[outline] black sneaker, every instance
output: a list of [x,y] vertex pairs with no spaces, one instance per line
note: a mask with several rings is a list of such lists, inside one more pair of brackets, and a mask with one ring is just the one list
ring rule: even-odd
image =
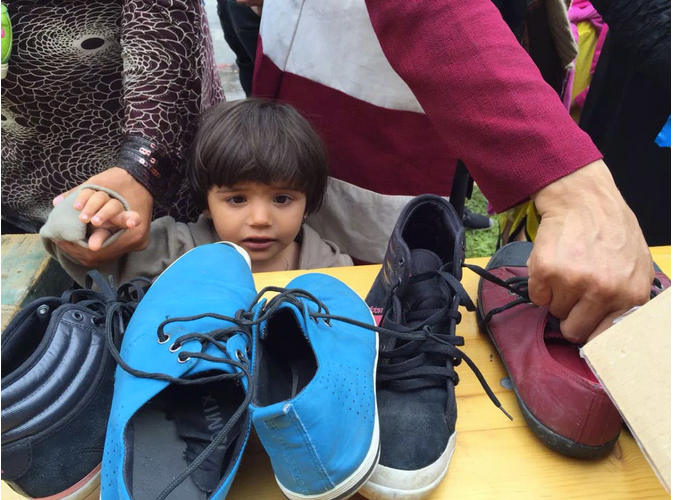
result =
[[494,224],[493,220],[487,216],[470,211],[466,208],[463,215],[463,224],[466,229],[475,230],[486,230],[492,228]]
[[388,333],[380,332],[380,347],[377,377],[377,393],[381,440],[381,454],[379,466],[360,493],[371,499],[419,500],[426,497],[438,486],[446,473],[455,447],[456,401],[454,389],[459,380],[454,368],[464,359],[475,373],[496,406],[501,407],[472,361],[457,348],[464,343],[463,338],[455,335],[455,329],[461,318],[458,308],[461,304],[473,312],[476,308],[460,283],[465,244],[464,230],[460,219],[452,206],[442,198],[434,195],[424,195],[411,200],[402,212],[393,231],[382,267],[366,300],[373,314],[382,316],[380,324]]
[[[47,297],[36,300],[21,310],[4,331],[1,338],[2,384],[1,402],[2,408],[2,478],[16,493],[29,498],[97,499],[101,462],[106,429],[112,399],[115,364],[109,353],[106,342],[106,319],[112,323],[110,330],[119,336],[144,292],[141,280],[120,287],[119,293],[98,272],[91,272],[85,289],[69,290],[60,297]],[[93,280],[99,286],[97,291],[90,289]]]

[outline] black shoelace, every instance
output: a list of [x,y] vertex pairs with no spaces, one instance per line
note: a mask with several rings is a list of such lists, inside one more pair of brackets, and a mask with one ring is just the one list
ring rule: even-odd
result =
[[[385,327],[363,323],[346,317],[332,315],[319,301],[316,302],[326,310],[322,312],[310,313],[314,320],[323,319],[328,325],[330,321],[340,321],[385,335],[389,335],[405,342],[401,347],[388,351],[379,351],[379,357],[388,358],[407,358],[403,362],[391,364],[379,363],[377,371],[377,381],[386,381],[397,384],[399,390],[411,390],[438,385],[438,381],[451,379],[454,384],[458,384],[458,377],[454,370],[446,367],[427,365],[428,357],[432,355],[444,356],[449,359],[454,367],[465,361],[477,378],[491,401],[512,421],[512,416],[504,409],[474,362],[457,347],[464,345],[464,338],[453,334],[453,332],[443,333],[436,331],[438,326],[445,325],[452,320],[454,325],[460,323],[461,317],[456,304],[451,305],[454,300],[471,311],[477,309],[460,283],[453,275],[446,271],[444,266],[441,270],[421,274],[411,278],[409,283],[416,283],[438,277],[441,289],[447,299],[445,307],[431,311],[427,310],[422,311],[423,318],[417,317],[418,312],[406,311],[406,321],[421,319],[420,323],[413,328],[392,322],[393,326]],[[384,311],[389,312],[396,286],[388,294]],[[386,317],[384,312],[381,324]]]
[[478,266],[464,263],[463,267],[467,268],[484,279],[504,288],[508,290],[509,294],[518,298],[500,307],[495,308],[488,312],[480,322],[481,325],[489,323],[493,316],[500,313],[522,304],[532,304],[528,292],[528,277],[521,277],[515,276],[504,280],[494,275],[488,271]]
[[650,295],[650,299],[651,299],[655,298],[658,294],[664,291],[665,289],[661,282],[658,278],[655,277],[653,281],[653,285],[655,289],[656,290],[651,290]]
[[[168,324],[178,322],[189,322],[207,317],[232,323],[234,326],[213,330],[207,333],[191,332],[175,338],[169,348],[174,353],[185,343],[191,340],[199,340],[202,345],[202,352],[181,352],[178,356],[178,362],[185,362],[192,358],[228,364],[239,369],[240,373],[226,373],[194,379],[174,377],[161,373],[152,373],[134,369],[121,358],[119,350],[120,341],[111,327],[113,318],[117,313],[115,307],[109,310],[107,316],[107,342],[113,357],[122,369],[137,377],[154,379],[184,385],[195,385],[230,379],[240,384],[244,376],[248,380],[249,388],[242,403],[226,424],[192,463],[163,490],[156,500],[163,500],[183,481],[192,474],[225,439],[227,435],[244,414],[252,399],[250,364],[248,357],[251,353],[236,352],[236,359],[230,358],[223,343],[236,334],[245,334],[252,344],[253,328],[262,324],[284,304],[289,302],[303,312],[302,298],[315,303],[318,310],[309,309],[308,315],[316,323],[322,322],[331,328],[333,320],[343,322],[381,334],[392,335],[408,342],[409,347],[433,341],[427,351],[449,355],[456,366],[463,360],[470,366],[494,404],[512,419],[493,393],[479,370],[469,357],[456,347],[464,344],[463,337],[435,333],[430,329],[433,322],[441,318],[452,317],[459,321],[460,314],[448,308],[437,312],[417,328],[397,327],[392,329],[361,322],[348,317],[333,315],[324,303],[307,291],[299,289],[287,289],[279,287],[266,287],[258,293],[248,310],[238,310],[233,317],[212,313],[166,319],[157,328],[157,339],[159,343],[167,343],[172,338],[163,331]],[[441,272],[441,276],[462,303],[474,310],[474,306],[459,282],[449,273]],[[426,375],[453,378],[439,367],[423,367],[418,364],[406,376],[416,377]],[[208,344],[214,345],[226,357],[216,357],[203,352]],[[268,292],[276,292],[275,296],[268,300],[261,298]],[[413,279],[427,279],[422,275]],[[259,307],[255,312],[255,306],[259,303]]]
[[[232,379],[239,386],[243,377],[250,381],[249,362],[241,351],[236,351],[236,359],[232,359],[226,349],[226,341],[236,334],[242,333],[252,340],[252,334],[250,323],[243,310],[238,310],[234,318],[214,313],[207,313],[191,316],[170,318],[162,322],[157,329],[157,341],[161,344],[167,343],[171,337],[164,332],[165,327],[172,323],[193,321],[204,318],[209,318],[234,323],[234,326],[212,330],[206,333],[192,332],[177,337],[169,347],[170,352],[177,352],[187,341],[198,340],[202,346],[202,352],[182,352],[177,355],[178,362],[184,363],[193,358],[230,365],[241,371],[233,373],[223,373],[194,379],[177,377],[173,377],[164,373],[155,373],[138,370],[131,367],[122,359],[119,349],[121,342],[111,327],[117,311],[113,308],[108,311],[107,326],[107,343],[112,356],[121,368],[135,377],[159,380],[174,384],[189,385],[197,385]],[[223,442],[236,424],[244,414],[251,400],[251,391],[247,390],[244,400],[225,425],[205,448],[180,475],[173,479],[159,495],[156,500],[163,500],[201,465]],[[203,352],[208,345],[213,345],[224,354],[223,358]]]
[[[467,268],[484,279],[504,288],[508,290],[511,295],[519,297],[500,307],[493,309],[487,313],[481,321],[481,324],[486,324],[491,320],[493,316],[500,313],[522,304],[532,304],[528,291],[528,277],[520,277],[516,276],[503,280],[484,269],[474,265],[464,263],[463,267]],[[650,293],[650,299],[654,298],[665,289],[660,280],[655,277],[652,284],[654,288]]]
[[[138,303],[151,283],[147,278],[135,278],[116,289],[112,280],[108,281],[97,271],[90,271],[86,277],[85,288],[68,290],[61,295],[61,303],[75,304],[81,309],[86,309],[94,313],[93,323],[98,326],[106,321],[108,311],[113,308],[121,313],[117,315],[121,321],[128,321]],[[94,283],[98,286],[97,290],[92,289]],[[115,325],[116,331],[120,331],[119,325]]]
[[[233,323],[233,326],[213,330],[205,333],[197,332],[186,333],[174,339],[168,350],[176,353],[187,341],[198,340],[202,346],[201,352],[182,352],[177,355],[178,362],[184,363],[193,358],[219,363],[227,364],[239,369],[239,373],[225,373],[194,379],[175,377],[162,373],[152,373],[134,369],[123,360],[119,352],[123,330],[118,335],[113,327],[114,317],[118,315],[121,304],[107,311],[107,341],[111,354],[121,368],[133,376],[158,380],[176,384],[189,385],[196,385],[231,379],[240,385],[244,377],[248,380],[249,388],[242,403],[223,428],[217,433],[208,446],[192,461],[190,465],[161,492],[156,500],[163,500],[201,465],[225,440],[232,429],[242,417],[247,409],[252,398],[250,366],[249,357],[251,352],[236,351],[236,359],[232,359],[226,349],[225,344],[233,335],[242,334],[247,336],[252,346],[253,328],[267,319],[285,302],[292,303],[301,310],[303,306],[298,297],[306,298],[318,304],[318,313],[327,308],[310,293],[296,289],[292,290],[276,287],[267,287],[258,293],[248,310],[238,310],[233,317],[212,313],[206,313],[190,316],[169,318],[157,326],[157,341],[162,344],[166,343],[171,339],[170,335],[164,332],[166,326],[172,323],[194,321],[205,317]],[[255,315],[254,307],[268,291],[279,293],[268,301],[264,300]],[[225,356],[217,357],[203,352],[209,344],[215,346]]]

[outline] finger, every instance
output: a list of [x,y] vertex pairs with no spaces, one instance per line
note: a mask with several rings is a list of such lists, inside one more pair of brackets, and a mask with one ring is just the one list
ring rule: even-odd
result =
[[571,288],[567,284],[559,283],[559,285],[552,288],[552,298],[548,305],[550,313],[556,317],[562,320],[566,319],[572,309],[578,302],[580,295]]
[[82,209],[79,218],[85,222],[89,222],[95,213],[96,214],[110,199],[109,195],[101,191],[96,191],[91,195]]
[[545,256],[543,244],[539,243],[534,245],[531,253],[526,263],[529,272],[528,289],[529,297],[534,304],[540,307],[548,306],[551,302],[553,297],[553,292],[547,268],[542,261],[542,264],[537,256],[541,255]]
[[139,213],[134,211],[125,211],[110,218],[109,222],[120,228],[131,228],[138,227],[141,223],[141,217]]
[[110,199],[104,206],[93,215],[91,219],[91,223],[95,226],[99,226],[111,219],[113,217],[118,215],[123,212],[124,212],[124,208],[120,201],[116,199]]
[[586,344],[592,340],[605,331],[614,325],[614,320],[616,319],[627,311],[622,311],[614,312],[609,314],[601,321],[599,323],[592,333],[587,337]]
[[54,207],[55,207],[74,191],[78,188],[74,188],[72,189],[67,191],[55,197],[52,202]]
[[95,228],[91,234],[88,241],[89,249],[92,251],[96,251],[100,250],[105,241],[113,234],[110,230],[103,228]]
[[534,276],[530,276],[528,283],[528,291],[531,301],[536,305],[542,307],[547,306],[551,303],[553,296],[551,287],[545,282],[539,279]]
[[85,206],[87,202],[96,192],[95,190],[86,188],[88,189],[83,189],[79,191],[78,195],[73,205],[77,210],[81,210]]
[[566,319],[561,321],[561,332],[565,339],[574,343],[583,344],[608,314],[611,311],[605,302],[596,301],[586,298],[582,298],[570,311]]

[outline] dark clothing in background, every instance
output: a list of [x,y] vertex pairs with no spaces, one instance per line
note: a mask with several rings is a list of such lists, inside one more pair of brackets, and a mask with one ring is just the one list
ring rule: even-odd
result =
[[1,171],[2,181],[2,219],[26,231],[37,232],[53,208],[52,199],[114,165],[126,166],[120,161],[120,149],[129,143],[129,136],[156,142],[167,154],[168,170],[164,176],[166,192],[155,195],[155,215],[169,214],[178,220],[189,220],[198,216],[199,212],[187,187],[185,172],[189,150],[201,111],[225,99],[213,60],[213,51],[205,10],[200,0],[90,0],[75,2],[59,0],[12,0],[8,7],[13,27],[13,45],[8,74],[2,81]]
[[608,25],[610,30],[599,59],[580,121],[580,127],[586,131],[603,154],[618,187],[627,202],[636,215],[649,245],[671,245],[671,149],[659,147],[654,141],[671,113],[671,61],[670,0],[592,0],[593,4]]
[[242,88],[248,97],[251,96],[254,65],[261,18],[247,5],[239,4],[234,0],[218,0],[218,13],[226,42],[235,54]]

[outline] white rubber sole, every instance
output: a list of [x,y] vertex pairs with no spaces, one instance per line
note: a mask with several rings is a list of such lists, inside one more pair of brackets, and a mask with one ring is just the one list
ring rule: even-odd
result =
[[275,478],[283,494],[290,500],[344,500],[356,494],[363,484],[366,483],[375,470],[377,466],[380,453],[380,440],[378,422],[378,414],[376,417],[374,432],[371,445],[363,462],[349,477],[336,486],[331,490],[327,492],[315,495],[304,495],[288,490]]
[[359,493],[370,500],[424,500],[437,488],[444,478],[448,470],[451,459],[455,451],[456,439],[456,431],[450,438],[446,448],[438,460],[422,469],[413,471],[393,469],[379,464],[367,483],[362,488]]
[[[380,439],[378,409],[376,395],[376,390],[374,390],[374,400],[375,414],[374,427],[370,447],[361,465],[346,479],[327,492],[315,495],[304,495],[288,490],[279,482],[276,476],[276,480],[283,494],[290,500],[344,500],[356,494],[363,484],[367,482],[378,467],[378,463],[380,455]],[[376,375],[378,363],[379,345],[379,336],[376,332],[376,354],[373,371],[373,387],[376,388]],[[373,315],[372,316],[372,322],[376,325]]]

